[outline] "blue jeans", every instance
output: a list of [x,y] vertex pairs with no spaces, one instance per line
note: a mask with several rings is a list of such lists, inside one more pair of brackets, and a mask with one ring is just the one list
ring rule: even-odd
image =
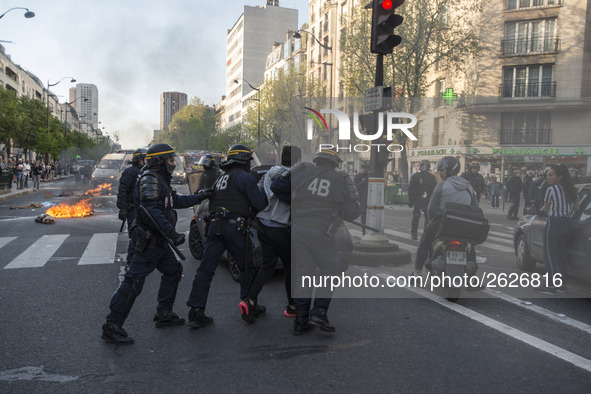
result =
[[560,274],[564,286],[566,281],[568,257],[567,252],[567,244],[573,229],[573,224],[570,218],[566,217],[554,217],[548,216],[544,231],[544,257],[546,269],[549,276],[548,280],[550,284],[553,283],[553,279],[558,278],[554,275]]
[[491,195],[491,206],[494,208],[498,208],[499,206],[499,195]]

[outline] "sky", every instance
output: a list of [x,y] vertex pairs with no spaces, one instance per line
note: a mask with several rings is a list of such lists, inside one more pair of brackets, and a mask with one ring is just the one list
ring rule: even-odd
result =
[[[51,88],[63,104],[69,97],[69,88],[79,83],[89,83],[97,86],[99,94],[99,121],[107,134],[118,131],[123,149],[134,149],[147,145],[160,123],[160,93],[167,91],[179,91],[187,94],[189,100],[197,96],[207,105],[217,104],[225,93],[225,54],[227,29],[231,28],[243,12],[244,6],[264,6],[267,0],[171,0],[167,1],[143,0],[3,0],[0,6],[0,15],[12,7],[24,7],[35,13],[35,18],[24,18],[25,10],[12,10],[0,20],[0,40],[15,42],[2,44],[13,62],[36,75],[44,84],[57,82],[64,77],[73,77],[77,82],[73,83],[67,78]],[[308,21],[308,0],[279,1],[280,6],[298,9],[298,26]]]

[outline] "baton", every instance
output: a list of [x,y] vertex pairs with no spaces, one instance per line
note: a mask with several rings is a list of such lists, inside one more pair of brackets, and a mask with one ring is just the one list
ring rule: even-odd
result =
[[366,225],[356,221],[354,221],[344,220],[347,222],[361,227],[365,229],[368,229],[377,233],[381,232],[380,231],[379,229]]
[[182,260],[186,260],[186,258],[174,243],[163,231],[158,225],[150,214],[146,209],[144,206],[140,205],[141,210],[143,210],[143,211],[149,220],[153,228],[157,230],[157,231],[167,242],[175,252]]
[[122,223],[119,231],[120,234],[123,230],[124,226],[126,222],[126,219],[125,219],[123,221],[122,219]]

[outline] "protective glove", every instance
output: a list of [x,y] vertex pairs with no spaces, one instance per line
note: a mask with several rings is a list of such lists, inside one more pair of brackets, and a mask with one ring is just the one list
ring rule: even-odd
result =
[[127,219],[127,213],[126,211],[122,211],[120,210],[118,214],[118,216],[119,220],[124,221]]
[[413,202],[409,202],[408,204],[409,208],[413,208],[414,204]]
[[183,233],[178,233],[174,232],[170,238],[176,246],[178,246],[182,245],[185,241],[185,234]]
[[201,198],[201,200],[209,199],[213,197],[215,193],[214,189],[202,189],[197,193]]

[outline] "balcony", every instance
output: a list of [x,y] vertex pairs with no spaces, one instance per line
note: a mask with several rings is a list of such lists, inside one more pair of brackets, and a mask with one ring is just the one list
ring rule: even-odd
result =
[[500,144],[515,145],[533,145],[552,144],[552,129],[539,129],[537,130],[500,130]]
[[540,38],[520,39],[503,40],[501,44],[503,56],[516,56],[531,55],[549,53],[556,53],[559,49],[560,39],[556,37],[544,37]]
[[556,97],[556,82],[528,82],[525,81],[511,84],[501,84],[499,90],[499,96],[502,98],[552,98]]

